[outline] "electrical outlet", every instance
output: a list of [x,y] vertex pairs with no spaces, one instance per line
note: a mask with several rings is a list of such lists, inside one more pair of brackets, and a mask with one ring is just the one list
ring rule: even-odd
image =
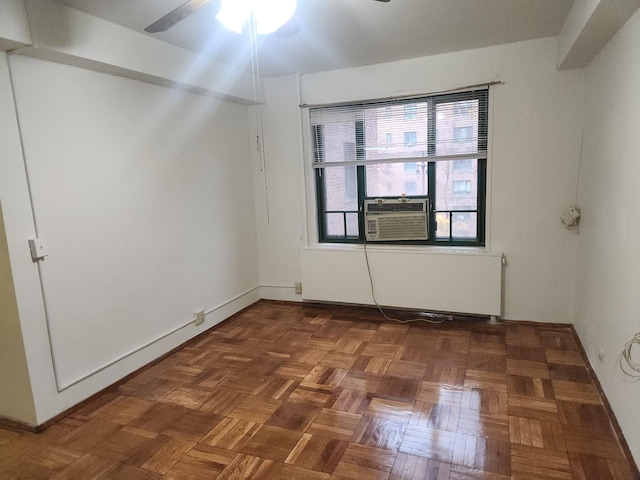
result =
[[205,313],[202,309],[202,311],[197,312],[193,315],[195,315],[195,320],[194,322],[196,326],[201,325],[205,320]]
[[302,294],[302,283],[300,282],[295,282],[294,286],[295,288],[295,294]]

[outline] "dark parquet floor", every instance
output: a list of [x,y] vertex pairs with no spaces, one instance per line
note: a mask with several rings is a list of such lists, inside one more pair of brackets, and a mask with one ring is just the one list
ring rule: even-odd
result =
[[38,434],[0,427],[0,480],[19,479],[165,479],[188,480],[267,479],[378,479],[491,480],[634,479],[637,467],[628,462],[572,329],[568,326],[514,323],[492,326],[479,319],[460,319],[442,324],[401,324],[382,321],[375,309],[300,305],[261,301],[197,338],[195,342],[113,388]]

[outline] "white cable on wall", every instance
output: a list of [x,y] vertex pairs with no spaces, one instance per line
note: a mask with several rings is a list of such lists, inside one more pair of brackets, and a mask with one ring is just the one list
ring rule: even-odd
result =
[[640,331],[634,335],[632,339],[626,343],[622,351],[618,357],[617,366],[624,375],[631,377],[633,382],[640,380],[640,365],[633,360],[632,355],[632,349],[634,345],[640,345]]
[[376,298],[373,279],[368,254],[366,236],[363,242],[367,271],[370,283],[372,298],[375,305],[386,320],[399,323],[406,324],[417,322],[423,322],[435,324],[443,323],[446,321],[451,321],[454,319],[451,315],[431,313],[432,312],[420,312],[421,317],[405,320],[394,318],[387,316],[383,309],[379,304]]

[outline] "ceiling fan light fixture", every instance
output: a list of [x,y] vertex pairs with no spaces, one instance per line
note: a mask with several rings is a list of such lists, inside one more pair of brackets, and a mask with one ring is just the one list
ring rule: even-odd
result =
[[253,14],[255,18],[257,34],[266,35],[274,32],[291,19],[296,9],[296,0],[222,0],[221,8],[216,18],[221,24],[230,30],[238,33],[242,33],[242,29],[245,23],[249,22]]
[[220,10],[216,16],[216,19],[224,26],[228,29],[241,35],[243,26],[247,21],[251,14],[253,1],[249,0],[223,0],[221,6]]
[[273,33],[290,20],[293,16],[296,10],[296,0],[255,0],[253,10],[256,20],[256,29],[258,34],[263,35],[267,35]]

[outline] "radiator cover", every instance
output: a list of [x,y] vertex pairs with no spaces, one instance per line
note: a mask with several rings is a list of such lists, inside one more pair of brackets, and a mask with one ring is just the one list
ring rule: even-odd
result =
[[[371,245],[367,247],[376,297],[380,305],[386,306],[495,316],[502,316],[502,254],[478,249],[452,248],[423,248],[375,247]],[[309,300],[361,304],[374,304],[371,290],[363,247],[329,247],[306,247],[300,251],[303,299]]]

